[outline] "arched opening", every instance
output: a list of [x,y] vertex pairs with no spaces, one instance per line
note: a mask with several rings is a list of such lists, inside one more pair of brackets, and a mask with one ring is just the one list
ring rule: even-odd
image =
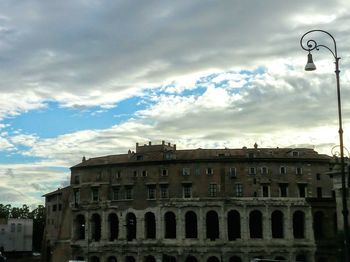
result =
[[277,256],[276,255],[275,260],[282,261],[286,260],[285,257],[281,256]]
[[284,236],[284,217],[282,212],[278,210],[275,210],[271,215],[271,222],[272,238],[283,238]]
[[305,221],[305,217],[304,212],[300,211],[295,211],[293,215],[293,232],[294,238],[299,239],[304,238]]
[[208,211],[206,215],[206,237],[212,241],[219,238],[219,221],[218,214],[214,211]]
[[176,237],[176,217],[174,213],[172,212],[166,212],[164,216],[164,218],[165,226],[164,224],[165,230],[165,236],[163,237],[170,239],[175,239]]
[[77,259],[76,260],[80,261],[84,261],[84,257],[80,256],[79,256],[75,258]]
[[333,235],[336,236],[338,232],[338,225],[337,218],[337,214],[338,213],[334,212],[333,217]]
[[126,216],[126,225],[127,241],[133,241],[131,240],[136,239],[136,225],[137,221],[136,220],[136,216],[132,213],[128,213]]
[[125,258],[125,262],[136,262],[135,258],[132,256],[126,256]]
[[207,262],[220,262],[218,258],[214,256],[212,256],[208,258]]
[[188,211],[185,215],[185,237],[188,238],[196,238],[198,237],[197,224],[197,217],[194,211]]
[[314,236],[316,240],[322,239],[324,236],[324,216],[323,212],[319,211],[318,211],[314,213],[313,220],[313,224]]
[[149,255],[150,256],[146,256],[144,260],[144,262],[156,262],[155,258],[153,256]]
[[227,221],[227,225],[228,237],[229,241],[232,241],[241,238],[241,229],[240,216],[239,212],[235,210],[230,210],[232,211],[228,212]]
[[168,256],[170,255],[163,254],[162,259],[163,262],[176,262],[176,257],[174,256]]
[[250,211],[249,220],[249,224],[250,238],[263,238],[263,227],[262,214],[259,210],[255,210],[251,212]]
[[186,262],[198,262],[198,260],[193,256],[189,255],[186,259]]
[[241,258],[237,256],[231,256],[229,262],[242,262]]
[[93,262],[100,262],[100,261],[99,257],[95,256],[91,256],[93,257],[90,257],[90,261]]
[[96,242],[100,241],[101,237],[101,219],[100,215],[99,215],[95,213],[95,214],[92,215],[91,220],[91,237],[92,241],[96,241]]
[[304,254],[300,254],[296,256],[296,261],[301,262],[307,262],[306,256]]
[[145,215],[145,238],[148,239],[155,239],[156,237],[156,224],[155,215],[151,212],[147,212]]
[[119,229],[119,221],[117,215],[114,213],[110,213],[108,217],[109,231],[109,240],[112,241],[118,239]]
[[111,256],[107,258],[109,259],[106,261],[111,262],[117,262],[117,260],[115,256]]
[[81,240],[85,239],[85,226],[86,228],[85,216],[81,214],[80,214],[76,216],[75,223],[75,236],[77,240]]

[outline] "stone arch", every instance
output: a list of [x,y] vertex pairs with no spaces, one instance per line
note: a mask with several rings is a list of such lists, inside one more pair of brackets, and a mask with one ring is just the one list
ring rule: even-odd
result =
[[305,236],[305,216],[304,212],[298,210],[293,213],[293,234],[294,238],[299,239],[304,238]]
[[307,259],[305,255],[303,254],[298,254],[296,257],[296,261],[301,262],[307,262]]
[[193,256],[189,255],[188,257],[187,255],[186,262],[198,262],[197,258]]
[[107,262],[117,262],[117,260],[115,256],[109,256],[107,260]]
[[220,262],[220,261],[216,256],[212,256],[208,258],[207,261],[208,262]]
[[91,256],[93,257],[90,257],[89,261],[92,262],[100,262],[100,261],[99,257],[95,256]]
[[144,262],[156,262],[156,258],[155,260],[154,256],[149,255],[144,258]]
[[133,241],[131,240],[136,239],[136,234],[137,222],[136,217],[134,213],[127,213],[126,218],[126,234],[127,241]]
[[86,225],[85,216],[81,214],[78,214],[74,222],[75,226],[75,239],[78,240],[84,240],[85,238],[85,231]]
[[96,242],[100,241],[101,237],[101,218],[99,214],[95,213],[91,215],[91,239]]
[[263,219],[261,211],[257,210],[254,210],[250,212],[249,217],[249,224],[250,238],[263,238]]
[[185,237],[188,238],[197,238],[198,236],[198,235],[197,216],[195,212],[191,211],[187,211],[185,215]]
[[145,225],[145,238],[148,239],[155,239],[156,237],[156,221],[154,213],[151,212],[147,212],[144,217]]
[[114,213],[110,213],[108,216],[109,235],[109,240],[112,241],[118,239],[119,233],[119,221],[118,216]]
[[164,214],[164,237],[170,239],[175,239],[176,237],[176,217],[174,213],[170,211],[169,211]]
[[125,258],[125,262],[136,262],[135,258],[132,256],[126,256]]
[[316,211],[313,215],[313,226],[314,236],[316,240],[322,239],[324,236],[324,213],[321,211]]
[[284,236],[284,217],[283,212],[279,210],[276,210],[272,212],[271,217],[271,224],[272,238],[283,238]]
[[219,220],[218,215],[216,211],[210,210],[212,211],[208,211],[206,215],[206,237],[212,241],[213,241],[219,238]]
[[228,212],[227,219],[227,229],[228,237],[229,241],[235,240],[241,238],[241,229],[240,214],[239,212],[235,210],[232,210]]
[[242,259],[238,256],[231,256],[229,260],[229,262],[242,262]]
[[174,256],[163,254],[162,257],[162,261],[167,262],[175,262],[177,261],[175,256]]

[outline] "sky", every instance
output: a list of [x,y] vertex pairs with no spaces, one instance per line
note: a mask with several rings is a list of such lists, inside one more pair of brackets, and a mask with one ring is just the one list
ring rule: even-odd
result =
[[[135,1],[121,0],[112,1],[82,0],[69,1],[1,0],[0,5],[0,203],[15,205],[29,204],[33,206],[44,203],[42,195],[69,184],[70,167],[81,162],[83,155],[87,158],[106,155],[126,153],[129,149],[135,150],[135,143],[159,143],[163,140],[176,144],[178,149],[253,147],[255,142],[261,147],[302,147],[313,148],[319,153],[331,155],[333,147],[339,144],[336,87],[333,55],[324,48],[312,53],[318,70],[311,72],[304,72],[307,54],[300,46],[300,37],[309,30],[318,29],[329,31],[336,38],[341,71],[340,76],[345,146],[350,149],[350,61],[350,0],[338,0],[283,1],[277,0],[222,0]],[[333,49],[332,39],[321,33],[314,33],[310,38]]]

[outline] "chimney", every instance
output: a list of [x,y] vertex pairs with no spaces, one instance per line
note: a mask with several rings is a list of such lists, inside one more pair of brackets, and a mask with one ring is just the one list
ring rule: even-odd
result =
[[153,145],[152,144],[151,140],[150,142],[149,140],[149,146]]
[[85,162],[86,161],[86,157],[84,156],[83,155],[82,162]]
[[174,150],[176,150],[176,144],[173,145]]
[[163,139],[162,141],[162,145],[165,145],[165,141]]

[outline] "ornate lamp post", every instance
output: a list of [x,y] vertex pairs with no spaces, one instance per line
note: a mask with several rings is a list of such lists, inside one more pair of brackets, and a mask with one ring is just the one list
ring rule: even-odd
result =
[[[339,136],[340,150],[341,178],[342,200],[342,211],[344,227],[344,243],[345,261],[349,262],[349,231],[348,218],[347,197],[347,193],[345,173],[344,152],[343,137],[342,120],[341,103],[341,99],[339,77],[339,63],[340,57],[338,57],[337,52],[336,42],[334,38],[331,34],[326,31],[322,30],[312,30],[307,32],[301,37],[300,42],[301,48],[308,52],[308,60],[304,70],[308,71],[312,71],[317,69],[313,61],[311,51],[316,50],[318,51],[320,47],[327,49],[333,56],[335,60],[336,87],[337,89],[337,98],[339,126]],[[302,44],[305,36],[313,32],[317,32],[325,34],[329,36],[332,40],[334,45],[332,49],[327,46],[318,43],[312,39],[307,40],[306,46]]]

